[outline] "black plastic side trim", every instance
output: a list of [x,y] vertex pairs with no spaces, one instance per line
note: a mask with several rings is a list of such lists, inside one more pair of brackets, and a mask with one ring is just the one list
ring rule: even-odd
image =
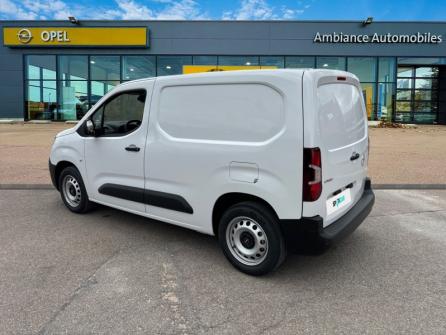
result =
[[49,171],[52,183],[55,188],[58,189],[58,187],[57,182],[55,177],[56,165],[53,165],[50,160],[48,161],[49,165]]
[[152,206],[160,207],[177,211],[193,214],[193,210],[189,203],[182,197],[178,195],[162,192],[151,190],[145,190],[145,203]]
[[98,188],[99,193],[131,201],[137,202],[144,203],[144,189],[133,187],[108,183],[101,186]]
[[98,189],[99,193],[123,199],[147,204],[153,206],[159,207],[186,213],[193,214],[193,210],[189,203],[181,196],[174,194],[151,190],[147,190],[140,188],[133,187],[108,183],[103,185]]

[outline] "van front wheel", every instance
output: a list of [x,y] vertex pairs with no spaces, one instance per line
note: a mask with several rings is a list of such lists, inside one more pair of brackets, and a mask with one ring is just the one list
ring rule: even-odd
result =
[[59,177],[59,188],[62,199],[66,207],[71,211],[77,213],[85,213],[91,208],[91,204],[88,197],[82,178],[78,170],[73,166],[69,166],[64,169],[61,173]]
[[286,250],[283,238],[276,215],[263,205],[250,201],[234,205],[227,210],[221,218],[218,231],[219,241],[225,255],[232,264],[238,269],[245,273],[252,275],[262,275],[274,270],[282,263],[286,255]]

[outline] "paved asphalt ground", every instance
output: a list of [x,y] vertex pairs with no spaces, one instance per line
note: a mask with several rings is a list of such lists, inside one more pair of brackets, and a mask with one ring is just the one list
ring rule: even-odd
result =
[[225,260],[214,238],[112,209],[101,207],[88,215],[75,215],[65,209],[57,192],[50,190],[0,190],[0,334],[85,334],[89,333],[120,334],[138,333],[189,334],[211,333],[216,334],[298,334],[302,333],[321,334],[446,334],[446,191],[410,190],[376,190],[377,201],[372,214],[355,233],[322,255],[290,255],[278,272],[260,278],[250,277],[237,271]]

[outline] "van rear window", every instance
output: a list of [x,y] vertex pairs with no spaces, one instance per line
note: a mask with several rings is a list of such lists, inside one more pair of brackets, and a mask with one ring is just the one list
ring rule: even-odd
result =
[[362,139],[365,135],[365,114],[362,95],[356,86],[343,83],[332,83],[319,86],[318,91],[319,119],[321,134],[326,145],[329,150],[346,146]]

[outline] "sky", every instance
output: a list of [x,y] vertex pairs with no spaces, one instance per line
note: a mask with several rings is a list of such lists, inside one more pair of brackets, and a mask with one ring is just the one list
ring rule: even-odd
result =
[[220,1],[202,0],[74,0],[0,0],[0,20],[13,20],[17,19],[32,20],[66,19],[70,16],[74,16],[80,20],[94,19],[111,20],[318,20],[363,20],[371,15],[375,20],[390,21],[408,21],[412,20],[433,21],[446,21],[446,0],[440,0],[273,0],[224,0]]

